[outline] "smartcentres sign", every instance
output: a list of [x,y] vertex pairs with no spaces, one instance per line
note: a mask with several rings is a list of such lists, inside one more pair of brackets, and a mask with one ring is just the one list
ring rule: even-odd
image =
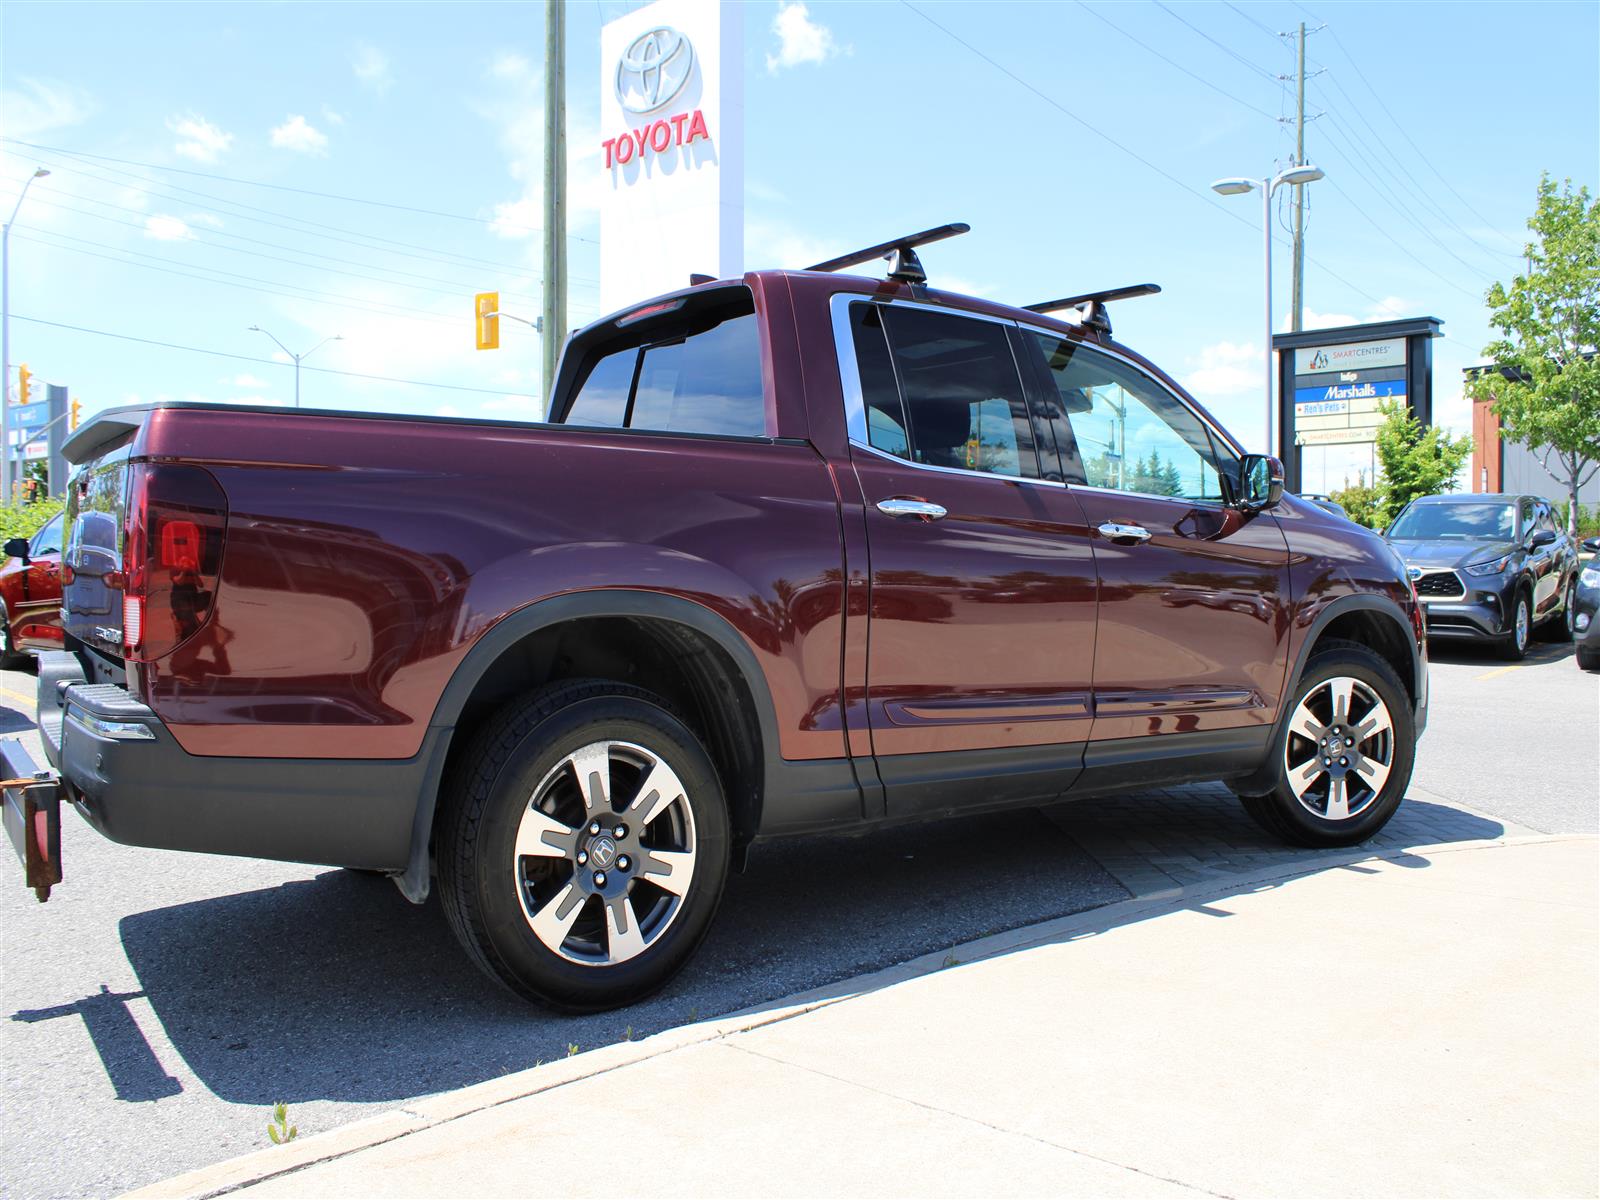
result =
[[690,275],[736,276],[743,271],[743,5],[712,0],[657,0],[601,28],[600,110],[602,135],[596,157],[600,174],[601,308],[604,313],[689,284]]
[[1356,326],[1274,335],[1273,344],[1278,352],[1278,406],[1281,441],[1274,451],[1285,462],[1287,487],[1317,493],[1334,490],[1359,476],[1372,478],[1376,462],[1374,444],[1388,405],[1397,404],[1408,409],[1426,425],[1432,422],[1431,339],[1438,335],[1441,321],[1428,317]]

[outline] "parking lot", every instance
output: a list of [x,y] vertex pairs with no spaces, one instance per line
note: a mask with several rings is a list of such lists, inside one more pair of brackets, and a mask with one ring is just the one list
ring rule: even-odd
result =
[[[708,945],[666,993],[630,1010],[575,1020],[529,1008],[489,985],[458,951],[436,904],[414,909],[385,881],[340,871],[132,849],[107,843],[71,814],[64,824],[65,882],[48,905],[37,905],[15,871],[0,894],[5,970],[0,975],[4,1193],[18,1198],[108,1195],[265,1145],[269,1105],[284,1100],[303,1134],[323,1131],[417,1097],[784,996],[1003,929],[1314,854],[1283,849],[1258,832],[1221,787],[1192,787],[845,838],[812,838],[758,849],[747,874],[733,878]],[[1388,848],[1539,833],[1596,833],[1600,758],[1600,680],[1577,670],[1568,647],[1538,644],[1525,663],[1509,667],[1480,652],[1434,648],[1432,714],[1407,802],[1379,840]],[[0,733],[20,735],[37,758],[29,674],[0,672]]]

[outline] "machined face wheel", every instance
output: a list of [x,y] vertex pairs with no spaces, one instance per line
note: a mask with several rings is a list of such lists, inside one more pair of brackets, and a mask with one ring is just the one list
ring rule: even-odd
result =
[[1377,693],[1363,681],[1347,676],[1336,676],[1317,685],[1303,698],[1292,715],[1284,751],[1285,778],[1294,797],[1310,813],[1325,820],[1342,821],[1358,816],[1376,801],[1390,775],[1395,753],[1394,729],[1389,710]]
[[1515,614],[1514,634],[1516,647],[1520,651],[1525,649],[1528,642],[1530,627],[1530,618],[1527,601],[1524,597],[1519,597],[1517,603]]
[[1575,633],[1577,580],[1569,581],[1564,601],[1564,622],[1567,636],[1570,641]]
[[610,966],[639,956],[659,940],[679,916],[694,873],[697,853],[695,823],[684,785],[667,762],[644,746],[622,741],[596,741],[567,754],[534,789],[517,830],[512,869],[524,916],[538,940],[565,960],[585,966]]

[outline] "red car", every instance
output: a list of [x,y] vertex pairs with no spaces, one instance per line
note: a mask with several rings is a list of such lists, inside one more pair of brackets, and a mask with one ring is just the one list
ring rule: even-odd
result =
[[60,573],[63,515],[58,513],[29,538],[12,538],[3,545],[6,561],[0,567],[0,626],[3,630],[3,647],[0,651],[0,667],[12,667],[35,651],[62,649],[63,641],[60,608],[62,590]]
[[[1281,465],[1242,447],[1159,368],[1112,338],[1105,305],[1151,285],[1018,308],[928,288],[912,247],[955,229],[922,234],[802,271],[768,271],[689,287],[598,320],[567,339],[549,412],[533,397],[521,422],[161,403],[102,412],[70,438],[65,650],[40,656],[38,726],[71,805],[108,838],[137,845],[381,870],[419,904],[434,888],[471,961],[518,994],[575,1010],[616,1006],[659,988],[699,945],[747,848],[764,840],[1205,780],[1225,781],[1266,828],[1295,844],[1342,847],[1371,837],[1401,804],[1428,706],[1422,617],[1402,562],[1379,536],[1283,492]],[[44,783],[26,790],[34,821],[12,821],[41,891],[59,877]],[[833,273],[892,253],[888,279]]]

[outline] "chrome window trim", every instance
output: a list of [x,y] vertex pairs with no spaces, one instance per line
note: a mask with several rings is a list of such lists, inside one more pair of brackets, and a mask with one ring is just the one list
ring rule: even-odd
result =
[[[1063,481],[926,464],[891,454],[871,445],[868,437],[864,397],[850,323],[849,309],[854,302],[921,310],[981,321],[1005,327],[1017,327],[1017,321],[923,302],[899,300],[878,300],[865,293],[841,292],[830,296],[829,304],[846,419],[847,438],[852,448],[866,452],[892,463],[921,471],[1066,489],[1070,485]],[[1028,383],[1007,339],[1018,381],[1026,397]],[[1042,471],[1042,457],[1036,442],[1032,448]]]
[[1185,497],[1141,492],[1128,489],[1107,488],[1094,485],[1073,483],[1069,486],[1074,490],[1100,494],[1158,500],[1192,506],[1201,505],[1223,508],[1229,507],[1227,501],[1219,499]]
[[[1103,355],[1131,369],[1173,399],[1214,435],[1237,458],[1248,452],[1236,449],[1231,436],[1181,395],[1139,363],[1115,350],[1085,341],[1077,343],[1094,353]],[[1060,331],[1025,322],[1015,322],[1022,331],[1062,339],[1066,337]],[[1117,489],[1098,489],[1116,491]]]

